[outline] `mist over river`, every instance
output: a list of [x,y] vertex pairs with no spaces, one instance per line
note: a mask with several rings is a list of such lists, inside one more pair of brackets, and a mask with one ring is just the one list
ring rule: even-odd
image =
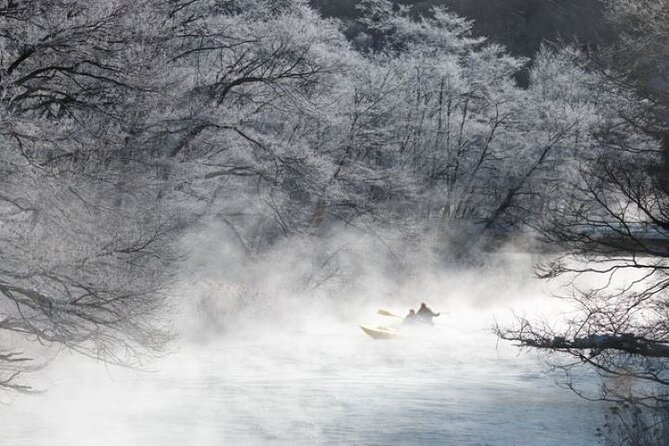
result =
[[[139,373],[107,366],[74,356],[62,355],[48,368],[30,376],[34,383],[48,391],[33,396],[17,396],[0,407],[3,424],[3,445],[224,445],[309,444],[374,445],[397,444],[501,445],[594,445],[606,406],[581,399],[556,385],[553,377],[545,374],[546,364],[535,353],[520,353],[516,347],[497,340],[491,330],[493,322],[510,318],[510,310],[557,313],[554,301],[544,296],[535,282],[523,286],[523,294],[512,300],[507,293],[519,293],[518,285],[509,282],[498,301],[465,300],[456,286],[440,298],[424,290],[434,308],[448,313],[437,319],[440,326],[386,341],[374,341],[359,330],[358,323],[394,323],[375,314],[382,302],[371,301],[358,305],[348,305],[344,315],[333,310],[337,305],[319,305],[304,314],[283,315],[281,322],[252,325],[199,339],[183,338],[177,342],[176,352],[152,363],[153,373]],[[463,288],[479,294],[472,277],[458,281]],[[391,303],[390,311],[404,311],[402,298]]]

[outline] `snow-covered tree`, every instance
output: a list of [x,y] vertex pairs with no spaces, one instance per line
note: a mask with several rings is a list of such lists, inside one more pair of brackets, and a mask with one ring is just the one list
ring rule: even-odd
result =
[[[464,222],[477,225],[476,233],[467,236],[471,242],[491,230],[532,222],[559,193],[560,184],[578,159],[595,151],[598,144],[594,136],[607,116],[613,97],[593,85],[599,80],[584,68],[580,54],[571,48],[561,51],[545,49],[537,56],[530,71],[531,84],[527,89],[518,86],[513,77],[527,62],[510,56],[500,47],[471,36],[471,23],[437,8],[426,18],[415,20],[403,10],[394,11],[388,1],[361,2],[362,12],[369,11],[370,19],[363,19],[367,27],[383,36],[385,47],[365,55],[371,67],[363,83],[356,87],[361,101],[355,121],[362,135],[356,137],[359,146],[375,150],[384,162],[370,168],[386,173],[394,181],[395,198],[404,197],[395,206],[405,218],[433,227],[451,228]],[[359,114],[362,109],[368,117]]]
[[[502,338],[517,341],[523,346],[548,352],[557,371],[563,372],[564,382],[583,397],[622,403],[623,416],[639,417],[640,406],[651,411],[636,420],[641,424],[646,415],[656,421],[659,435],[666,435],[667,375],[669,368],[667,293],[667,234],[669,213],[665,186],[662,141],[648,135],[639,122],[647,113],[647,105],[613,78],[590,72],[584,90],[574,92],[600,106],[600,112],[587,114],[595,130],[584,142],[592,145],[591,149],[575,159],[570,175],[564,177],[560,199],[552,202],[538,227],[545,240],[560,248],[561,253],[539,268],[539,275],[548,279],[566,280],[566,291],[560,292],[573,306],[564,320],[543,321],[520,318],[514,327],[504,327],[498,332]],[[593,389],[574,378],[585,369],[599,373],[604,379],[600,388]],[[559,88],[561,70],[548,73],[549,84]],[[655,430],[647,426],[650,439]],[[554,91],[566,91],[565,86]],[[575,66],[567,60],[567,67]]]
[[175,225],[157,198],[161,194],[153,172],[132,155],[139,149],[132,137],[143,100],[149,93],[146,67],[151,65],[151,48],[142,44],[143,28],[139,14],[150,14],[141,2],[13,2],[2,2],[0,15],[0,264],[0,387],[27,389],[16,377],[21,371],[35,367],[29,360],[34,349],[16,344],[16,337],[43,345],[67,348],[111,362],[134,364],[141,359],[140,353],[159,349],[168,338],[158,317],[166,311],[165,290],[169,284],[172,232]]

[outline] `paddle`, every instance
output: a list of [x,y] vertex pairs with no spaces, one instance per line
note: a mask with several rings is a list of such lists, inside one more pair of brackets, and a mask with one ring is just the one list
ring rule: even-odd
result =
[[385,316],[398,318],[403,319],[404,319],[404,317],[397,315],[387,310],[383,309],[379,309],[378,312],[378,314]]

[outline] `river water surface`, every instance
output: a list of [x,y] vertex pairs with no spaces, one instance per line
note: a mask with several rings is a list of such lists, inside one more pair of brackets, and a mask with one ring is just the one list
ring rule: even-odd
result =
[[601,425],[604,407],[581,399],[555,385],[541,359],[532,354],[520,354],[514,346],[498,342],[490,330],[491,314],[467,308],[440,317],[441,326],[391,341],[375,341],[365,336],[354,321],[330,320],[295,330],[266,330],[254,334],[252,330],[240,335],[224,335],[199,343],[183,341],[176,352],[156,362],[153,373],[141,373],[115,369],[74,357],[61,356],[49,368],[29,378],[48,390],[43,394],[16,397],[0,406],[3,445],[179,445],[355,444],[360,445],[412,444],[487,445],[591,445],[596,443],[596,428]]

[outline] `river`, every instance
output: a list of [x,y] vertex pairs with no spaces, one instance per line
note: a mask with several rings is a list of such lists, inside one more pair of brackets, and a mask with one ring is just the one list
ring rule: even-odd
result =
[[491,332],[491,309],[463,306],[440,318],[436,329],[389,341],[373,341],[358,328],[357,321],[325,316],[320,323],[301,325],[294,330],[268,328],[263,330],[209,337],[206,341],[180,340],[173,353],[150,364],[153,371],[141,373],[107,366],[66,354],[59,357],[45,370],[29,376],[33,383],[48,390],[44,394],[16,396],[0,406],[2,422],[2,444],[63,446],[94,445],[249,445],[288,444],[385,445],[389,444],[454,445],[594,445],[597,427],[602,424],[604,406],[583,400],[556,385],[541,358],[531,353],[519,353],[515,347],[498,341]]

